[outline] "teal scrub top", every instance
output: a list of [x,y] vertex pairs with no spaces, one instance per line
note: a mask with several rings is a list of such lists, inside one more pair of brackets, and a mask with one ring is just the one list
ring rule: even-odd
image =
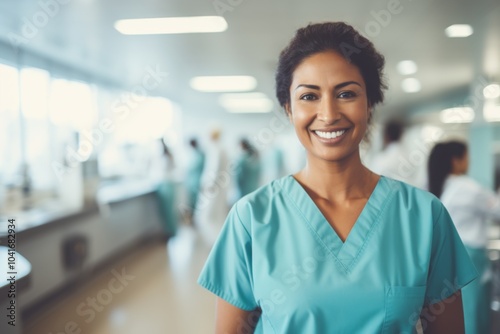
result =
[[198,191],[205,163],[205,156],[203,152],[199,149],[195,149],[192,153],[191,160],[187,169],[186,182],[187,186],[191,189]]
[[[413,333],[423,305],[433,304],[445,299],[474,279],[477,274],[446,210],[438,199],[429,193],[386,177],[381,177],[345,242],[341,240],[306,192],[292,176],[287,176],[259,189],[240,200],[233,207],[201,273],[198,283],[232,305],[247,311],[259,308],[263,311],[254,333]],[[432,321],[433,314],[427,314],[421,323],[426,328],[426,321]],[[241,324],[241,330],[247,330],[248,324]]]
[[260,165],[260,158],[256,155],[247,153],[243,153],[239,158],[236,163],[235,174],[236,183],[238,190],[238,197],[240,198],[250,193],[255,190],[259,187],[260,173],[261,170]]
[[203,152],[196,148],[193,152],[190,163],[187,170],[185,183],[188,193],[189,204],[191,208],[195,208],[197,201],[198,195],[200,190],[201,180],[204,168],[205,162],[205,156]]

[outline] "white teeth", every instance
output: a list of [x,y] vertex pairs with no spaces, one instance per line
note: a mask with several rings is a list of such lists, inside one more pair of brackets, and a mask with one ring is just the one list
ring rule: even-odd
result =
[[346,132],[346,130],[342,130],[334,132],[329,132],[315,131],[315,132],[319,137],[327,139],[331,139],[336,138],[340,136]]

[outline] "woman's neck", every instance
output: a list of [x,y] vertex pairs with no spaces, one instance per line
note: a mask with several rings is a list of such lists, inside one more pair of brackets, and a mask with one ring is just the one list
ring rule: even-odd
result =
[[369,170],[362,164],[358,154],[350,158],[340,162],[330,162],[318,159],[308,159],[307,166],[298,173],[294,175],[297,180],[320,197],[333,202],[369,197],[380,177]]

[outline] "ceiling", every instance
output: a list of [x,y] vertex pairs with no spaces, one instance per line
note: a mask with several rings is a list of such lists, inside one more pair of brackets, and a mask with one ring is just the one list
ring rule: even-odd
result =
[[[169,74],[155,95],[163,95],[179,103],[186,113],[217,118],[225,116],[225,112],[217,103],[217,93],[197,93],[189,87],[189,79],[199,75],[253,75],[259,80],[257,90],[274,98],[274,73],[278,54],[298,28],[312,22],[345,20],[367,35],[374,35],[371,39],[382,54],[386,55],[386,76],[389,86],[386,103],[378,110],[388,114],[408,109],[413,105],[465,89],[480,75],[500,80],[500,2],[496,0],[399,0],[400,13],[392,15],[376,34],[367,30],[367,24],[376,22],[375,13],[385,10],[398,0],[382,1],[354,1],[320,0],[313,1],[285,0],[141,0],[0,0],[0,38],[8,42],[12,36],[26,36],[27,23],[41,18],[42,3],[51,4],[52,16],[46,22],[40,21],[37,31],[23,41],[22,48],[88,72],[91,78],[107,78],[130,89],[142,82],[146,67],[157,67]],[[231,9],[222,13],[230,26],[224,33],[140,36],[123,36],[112,27],[117,19],[132,18],[210,15],[218,15],[216,4],[222,4]],[[414,60],[420,69],[415,76],[422,82],[422,92],[411,94],[404,93],[399,86],[403,77],[395,70],[397,62],[407,59]],[[466,23],[473,26],[475,34],[466,38],[452,39],[445,37],[444,28],[457,23]]]

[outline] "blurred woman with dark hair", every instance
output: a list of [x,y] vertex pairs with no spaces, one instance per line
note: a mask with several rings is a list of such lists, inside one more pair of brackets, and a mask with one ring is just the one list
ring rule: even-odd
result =
[[156,193],[158,197],[160,205],[160,212],[162,216],[162,220],[165,238],[168,238],[176,234],[178,226],[178,217],[176,209],[177,198],[176,189],[174,178],[175,168],[175,160],[170,148],[166,144],[162,139],[157,140],[161,146],[162,155],[161,160],[161,166],[163,177],[157,186]]
[[489,333],[489,323],[491,288],[491,273],[489,260],[487,256],[487,223],[489,219],[500,219],[500,198],[490,191],[484,188],[477,182],[466,175],[469,164],[469,159],[466,144],[458,141],[439,143],[432,149],[428,163],[429,190],[440,199],[449,212],[460,236],[481,277],[462,289],[466,333]]
[[261,168],[259,154],[255,148],[250,143],[247,139],[242,139],[240,142],[242,152],[236,163],[235,175],[237,190],[237,198],[239,199],[257,189],[259,185]]

